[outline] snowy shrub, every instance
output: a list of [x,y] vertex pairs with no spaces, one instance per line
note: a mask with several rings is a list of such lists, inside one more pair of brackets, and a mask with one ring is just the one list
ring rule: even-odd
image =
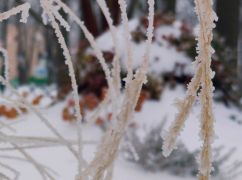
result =
[[168,158],[164,157],[162,153],[161,146],[164,142],[160,134],[163,133],[165,124],[163,122],[150,130],[140,137],[137,131],[129,131],[127,137],[127,142],[133,146],[130,149],[128,145],[124,147],[124,155],[127,159],[136,163],[143,167],[145,169],[151,171],[161,171],[165,170],[177,175],[188,176],[190,175],[195,176],[197,173],[197,164],[193,153],[190,153],[182,143],[179,142],[178,149],[173,152]]
[[[124,157],[130,161],[135,163],[142,167],[146,170],[153,172],[162,171],[166,171],[172,174],[179,176],[187,177],[191,176],[193,177],[197,176],[198,170],[198,165],[195,157],[196,157],[199,151],[188,152],[189,151],[182,142],[178,142],[177,149],[176,148],[168,158],[164,157],[161,150],[161,145],[163,145],[164,141],[161,136],[164,130],[165,120],[162,123],[149,130],[141,130],[146,134],[141,136],[139,134],[139,129],[130,129],[128,132],[122,149]],[[230,180],[240,175],[242,168],[242,161],[237,161],[231,162],[231,158],[236,150],[232,149],[226,152],[223,147],[219,147],[214,149],[214,161],[213,166],[214,170],[212,174],[213,179],[220,180]],[[232,168],[238,165],[235,169]]]

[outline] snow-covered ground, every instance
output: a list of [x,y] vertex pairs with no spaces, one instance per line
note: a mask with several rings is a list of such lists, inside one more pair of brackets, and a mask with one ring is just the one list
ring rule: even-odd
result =
[[[242,160],[242,145],[239,143],[242,136],[242,126],[231,120],[231,115],[242,121],[242,114],[235,108],[226,108],[223,104],[215,103],[214,109],[216,122],[215,126],[217,138],[213,147],[218,147],[222,145],[228,150],[235,147],[237,149],[230,161]],[[185,94],[185,90],[182,86],[174,89],[166,88],[162,94],[160,101],[149,101],[145,102],[143,110],[135,115],[134,120],[142,130],[144,126],[147,129],[154,127],[165,119],[167,120],[166,129],[174,119],[176,112],[175,106],[173,104],[176,98],[182,98]],[[179,37],[179,23],[175,22],[173,26],[164,26],[156,31],[156,36],[159,42],[153,42],[152,46],[151,55],[150,72],[159,73],[172,71],[177,62],[187,64],[188,73],[192,73],[190,66],[191,61],[183,52],[179,52],[162,39],[158,39],[164,35],[172,34]],[[55,175],[57,180],[73,180],[77,171],[77,164],[75,159],[69,151],[64,147],[52,147],[36,149],[31,149],[27,150],[36,160],[54,170],[59,175]],[[153,173],[145,171],[137,165],[128,162],[120,155],[115,163],[114,180],[193,180],[196,178],[182,177],[171,175],[166,172]],[[20,117],[13,121],[6,120],[1,117],[1,121],[11,125],[16,131],[14,133],[8,129],[4,129],[5,133],[26,136],[33,136],[52,137],[53,135],[35,115],[29,113]],[[198,150],[201,146],[201,142],[199,138],[200,104],[197,103],[187,121],[186,126],[180,138],[190,151]],[[77,132],[76,125],[62,121],[62,110],[65,104],[60,102],[52,107],[45,109],[41,109],[42,114],[47,117],[63,136],[68,139],[76,139]],[[27,163],[16,160],[3,160],[2,154],[5,154],[19,157],[20,155],[15,152],[5,152],[1,151],[1,162],[2,163],[7,163],[21,172],[20,180],[37,180],[41,178],[33,166]],[[84,140],[90,142],[84,146],[84,156],[87,160],[91,160],[96,150],[96,146],[103,134],[102,130],[96,126],[84,127],[83,132]],[[144,43],[138,44],[132,43],[134,55],[134,67],[138,66],[142,57],[145,46]],[[98,39],[98,45],[104,50],[113,50],[113,46],[110,33],[107,33]],[[122,29],[118,27],[119,42],[120,52],[126,52],[122,36]],[[137,21],[132,21],[130,25],[131,30],[135,29],[137,25]],[[242,176],[237,178],[232,180],[241,180]],[[1,167],[0,172],[5,172]],[[125,53],[120,55],[124,57]]]
[[[240,142],[242,135],[242,126],[236,123],[229,118],[234,115],[237,119],[242,118],[242,113],[233,108],[228,108],[221,104],[216,103],[214,109],[216,119],[216,123],[215,127],[217,136],[214,146],[215,147],[222,145],[227,149],[235,147],[237,150],[231,160],[242,160],[242,146]],[[173,104],[175,98],[180,98],[184,96],[185,89],[182,87],[178,87],[173,90],[166,88],[160,101],[147,101],[144,105],[143,110],[135,115],[134,121],[141,127],[151,128],[161,122],[165,117],[168,121],[167,126],[171,123],[174,118],[176,110]],[[36,160],[54,170],[58,173],[57,180],[69,180],[73,179],[77,170],[77,165],[73,156],[63,147],[50,147],[46,148],[26,150],[31,153]],[[137,165],[127,162],[121,155],[115,163],[114,180],[145,180],[149,179],[156,180],[192,180],[195,178],[187,178],[177,177],[173,175],[169,175],[167,172],[153,173],[145,171]],[[51,137],[52,135],[49,131],[38,119],[34,114],[26,114],[13,121],[1,119],[1,121],[12,124],[16,131],[16,133],[11,132],[7,129],[3,130],[9,134],[15,134],[27,136],[38,136]],[[197,103],[186,124],[184,131],[180,139],[183,141],[190,151],[193,151],[201,146],[201,143],[199,139],[199,119],[200,105]],[[64,103],[58,103],[53,107],[41,111],[59,131],[65,137],[69,139],[76,139],[76,125],[62,121],[61,112]],[[84,128],[83,134],[84,136],[84,140],[91,141],[91,144],[85,145],[84,151],[84,155],[89,161],[94,156],[96,144],[100,139],[103,133],[99,127],[94,126],[92,127]],[[1,162],[6,162],[17,169],[21,172],[21,180],[37,180],[41,178],[34,168],[26,163],[13,160],[1,160]],[[17,152],[8,153],[9,155],[19,156]],[[240,180],[242,177],[238,177],[236,180]]]

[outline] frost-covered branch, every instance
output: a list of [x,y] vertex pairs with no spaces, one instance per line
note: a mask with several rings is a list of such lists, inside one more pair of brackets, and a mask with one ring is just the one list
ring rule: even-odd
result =
[[105,0],[97,0],[97,2],[99,5],[108,23],[110,30],[113,43],[115,47],[115,56],[113,60],[113,69],[112,73],[113,79],[115,86],[115,93],[119,93],[120,91],[121,86],[120,69],[120,56],[118,40],[117,35],[117,30],[115,26],[113,25],[113,21],[111,17],[110,12],[108,8]]
[[26,23],[27,21],[27,19],[29,15],[29,11],[30,7],[31,7],[29,3],[25,3],[23,4],[18,6],[14,8],[12,8],[12,9],[2,13],[0,13],[0,22],[9,18],[14,15],[19,14],[17,13],[21,13],[21,17],[20,22]]
[[113,89],[112,82],[111,73],[109,68],[104,58],[101,50],[98,46],[94,38],[94,37],[90,32],[85,25],[83,21],[81,21],[77,15],[73,12],[72,11],[68,6],[61,1],[59,0],[52,0],[55,2],[69,15],[70,19],[71,19],[75,22],[76,22],[79,27],[80,27],[91,46],[94,50],[95,54],[97,57],[102,67],[104,72],[110,89]]
[[78,154],[72,147],[72,146],[69,141],[65,139],[54,127],[42,114],[41,112],[40,112],[28,102],[7,82],[4,78],[0,76],[0,82],[4,85],[5,85],[7,89],[11,91],[12,93],[18,97],[18,101],[26,107],[29,111],[34,113],[46,126],[54,135],[61,140],[62,144],[66,146],[75,157],[78,158]]
[[112,77],[113,85],[113,91],[110,87],[110,93],[108,93],[108,96],[111,96],[112,110],[112,123],[116,123],[117,119],[117,109],[119,108],[119,104],[120,98],[114,98],[120,96],[121,86],[121,79],[120,56],[119,46],[118,42],[117,33],[117,29],[114,27],[112,18],[111,17],[110,12],[107,6],[107,4],[105,0],[97,0],[97,2],[99,5],[108,23],[110,30],[112,39],[115,49],[115,55],[113,59]]
[[133,76],[133,56],[131,43],[130,38],[131,40],[129,26],[128,22],[127,11],[126,13],[127,5],[125,1],[126,0],[118,0],[118,2],[120,6],[122,21],[122,22],[124,26],[124,32],[125,42],[127,50],[127,63],[126,61],[128,74],[127,76],[126,81],[127,82],[131,80],[132,80]]
[[4,174],[0,172],[0,178],[3,180],[11,180],[11,178]]
[[[69,75],[71,79],[72,89],[73,89],[73,93],[75,104],[75,109],[76,113],[75,114],[77,118],[78,130],[78,157],[79,171],[81,171],[82,167],[85,163],[85,161],[82,155],[82,127],[81,122],[82,124],[82,118],[80,110],[79,97],[78,92],[77,81],[76,83],[75,73],[72,61],[71,60],[71,56],[68,48],[63,35],[57,22],[56,21],[54,14],[55,13],[56,15],[56,10],[53,5],[52,2],[53,1],[45,0],[41,0],[41,5],[44,11],[48,16],[48,17],[50,20],[51,24],[55,31],[55,33],[58,39],[59,45],[60,43],[62,50],[63,48],[63,54],[66,60],[65,63],[67,64],[69,71]],[[59,21],[63,20],[59,18],[58,20],[61,20]],[[64,24],[63,21],[62,22],[62,24]]]
[[215,74],[211,69],[211,63],[212,57],[211,57],[214,52],[214,50],[211,45],[212,39],[213,39],[213,35],[212,31],[215,26],[214,21],[217,21],[217,17],[213,9],[213,0],[196,0],[196,12],[198,16],[200,24],[199,26],[198,45],[198,55],[197,59],[201,62],[202,69],[201,90],[200,97],[202,105],[201,118],[201,138],[203,142],[202,150],[200,156],[200,180],[206,180],[210,179],[210,174],[212,170],[212,145],[214,138],[214,126],[213,105],[213,93],[214,89],[213,85],[212,80]]
[[[104,136],[101,144],[94,158],[87,167],[81,175],[80,180],[87,179],[102,179],[106,176],[104,175],[111,170],[116,157],[118,153],[119,146],[126,129],[133,116],[135,107],[138,100],[139,95],[141,91],[142,86],[146,81],[146,75],[147,69],[144,68],[136,72],[135,79],[130,80],[128,85],[124,93],[124,99],[121,106],[121,112],[118,113],[118,117],[117,123],[110,127]],[[148,0],[149,8],[149,22],[147,47],[151,46],[150,45],[150,40],[153,36],[153,28],[154,4],[154,0]],[[149,58],[149,49],[148,47],[145,53],[144,58]],[[148,66],[143,66],[146,67]]]
[[212,170],[212,146],[214,135],[214,128],[213,105],[213,93],[214,89],[212,81],[214,74],[211,69],[211,63],[212,55],[214,51],[211,44],[213,38],[213,34],[212,32],[215,27],[215,21],[217,21],[217,17],[215,12],[213,10],[213,4],[212,0],[195,0],[196,7],[195,9],[199,20],[198,35],[198,44],[197,51],[198,55],[196,59],[196,72],[194,77],[191,82],[188,86],[188,90],[185,99],[177,102],[178,109],[179,111],[176,117],[175,121],[171,126],[169,132],[164,136],[163,154],[168,157],[175,147],[176,142],[178,137],[180,133],[183,128],[185,121],[189,114],[197,96],[197,92],[201,86],[200,99],[202,105],[201,116],[201,138],[203,142],[201,153],[199,159],[200,169],[199,180],[206,180],[210,179],[210,175]]
[[187,118],[191,111],[192,107],[193,106],[197,96],[197,92],[200,86],[201,78],[201,68],[200,66],[197,70],[195,75],[188,86],[188,89],[185,98],[182,100],[177,100],[176,105],[178,109],[178,112],[176,116],[175,120],[172,124],[169,130],[164,136],[164,143],[162,148],[163,150],[163,155],[166,157],[168,157],[175,148],[176,146],[177,139],[183,129],[184,125],[185,127],[185,122]]
[[14,180],[17,180],[19,178],[20,172],[16,170],[8,165],[4,164],[0,162],[0,167],[2,167],[8,170],[13,173],[15,177],[14,176]]
[[[14,149],[22,154],[29,162],[29,163],[33,164],[33,165],[40,174],[44,180],[47,180],[47,176],[50,179],[54,180],[54,178],[40,165],[39,164],[39,163],[35,161],[33,157],[23,149],[15,143],[13,142],[7,142],[10,143],[13,147]],[[0,135],[1,138],[6,139],[3,137],[7,137],[6,136],[5,134],[1,132]]]

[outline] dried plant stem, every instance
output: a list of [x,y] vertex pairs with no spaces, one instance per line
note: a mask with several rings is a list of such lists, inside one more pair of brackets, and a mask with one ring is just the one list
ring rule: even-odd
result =
[[199,174],[201,180],[209,180],[212,169],[212,145],[214,137],[214,128],[213,105],[213,99],[212,101],[214,86],[213,88],[212,78],[215,76],[211,69],[211,56],[214,51],[211,46],[212,38],[213,40],[213,35],[212,31],[215,26],[214,22],[217,18],[212,8],[212,1],[210,0],[200,1],[202,0],[196,0],[197,14],[199,18],[200,24],[200,33],[198,39],[199,54],[197,58],[201,60],[202,69],[202,73],[201,88],[202,86],[200,97],[202,103],[201,122],[201,139],[203,140],[203,144],[200,156],[200,176]]
[[[61,144],[62,142],[58,139],[47,137],[32,137],[22,136],[18,137],[20,136],[3,135],[0,138],[0,142],[12,143],[21,144],[42,144],[40,143],[49,144]],[[72,144],[76,144],[78,143],[72,140],[67,140]]]
[[23,4],[11,9],[12,10],[7,11],[3,13],[0,13],[0,22],[9,18],[14,15],[18,14],[19,13],[23,13],[21,14],[21,18],[20,22],[26,23],[27,21],[27,19],[29,15],[30,3],[25,3]]
[[[149,8],[149,14],[148,18],[149,24],[147,32],[146,50],[141,65],[135,73],[133,73],[133,57],[127,13],[126,12],[127,5],[125,0],[118,0],[120,7],[122,20],[124,27],[124,36],[127,49],[127,70],[126,85],[122,101],[116,97],[121,94],[120,57],[116,28],[115,28],[106,3],[104,0],[98,0],[99,5],[102,10],[110,28],[115,49],[115,55],[112,70],[107,64],[100,49],[93,36],[88,30],[83,22],[73,13],[69,7],[60,0],[40,0],[44,13],[48,18],[55,32],[62,49],[68,67],[71,80],[75,103],[75,108],[78,126],[78,153],[73,147],[73,142],[64,138],[40,112],[23,98],[19,94],[10,84],[8,80],[8,72],[6,71],[6,78],[0,76],[0,81],[15,95],[20,99],[15,107],[24,106],[39,117],[41,121],[45,124],[58,139],[21,137],[9,136],[4,134],[0,134],[0,141],[10,143],[13,147],[12,149],[19,151],[27,160],[32,163],[42,176],[43,179],[53,179],[51,175],[25,151],[25,148],[30,148],[45,145],[45,146],[56,144],[65,145],[78,160],[78,174],[77,179],[82,180],[111,180],[113,171],[115,158],[118,154],[119,146],[125,133],[126,128],[133,117],[135,108],[143,85],[147,80],[147,72],[150,54],[150,50],[153,36],[154,6],[154,0],[148,0]],[[105,134],[98,150],[94,158],[87,167],[84,159],[82,155],[82,149],[83,149],[81,117],[78,92],[76,79],[70,53],[60,28],[61,25],[69,32],[70,26],[67,20],[62,17],[59,12],[61,8],[67,13],[71,19],[79,25],[94,51],[102,67],[106,77],[109,88],[107,97],[91,118],[94,119],[110,101],[112,105],[113,123]],[[27,3],[0,15],[0,21],[5,19],[17,13],[22,12],[22,17],[21,21],[26,22],[26,18],[28,14],[29,5]],[[7,67],[7,61],[4,66]],[[121,104],[121,109],[118,108]],[[5,176],[1,174],[0,176]]]
[[121,86],[120,71],[120,54],[118,41],[117,34],[117,30],[115,26],[113,25],[113,21],[111,17],[110,13],[105,0],[97,0],[97,2],[99,5],[108,23],[110,30],[112,38],[113,43],[115,47],[115,56],[113,60],[113,70],[112,72],[115,90],[115,93],[119,93],[120,91]]
[[178,114],[177,114],[174,122],[169,129],[168,133],[164,135],[163,154],[166,158],[167,157],[169,156],[175,147],[176,145],[177,139],[185,124],[185,122],[187,118],[191,111],[193,105],[195,101],[197,96],[197,92],[200,86],[201,79],[202,75],[202,69],[200,64],[194,77],[188,86],[188,88],[186,96],[182,101],[178,100],[176,103],[176,107],[177,106],[179,111]]
[[[12,160],[16,160],[22,162],[31,163],[26,159],[21,157],[15,156],[0,155],[0,159]],[[56,172],[49,168],[39,163],[38,163],[41,168],[48,172],[52,174],[58,175]]]
[[[6,12],[0,14],[0,21],[8,19],[10,17],[19,13],[22,13],[22,16],[20,21],[25,23],[27,20],[27,18],[29,15],[30,4],[29,3],[25,3],[25,4],[15,7],[17,8],[12,8],[12,9]],[[10,143],[13,147],[23,155],[30,163],[34,165],[34,166],[39,172],[43,179],[46,179],[47,176],[50,179],[54,180],[54,178],[40,166],[39,165],[27,152],[16,144],[14,143]],[[1,78],[1,80],[6,86],[10,86],[9,81],[8,73],[9,69],[8,62],[7,54],[5,50],[1,49],[1,52],[3,52],[5,60],[5,80],[2,76]],[[1,173],[0,175],[1,179],[11,179]],[[0,136],[4,136],[3,132],[2,134],[1,132]]]
[[213,93],[214,89],[212,81],[214,74],[211,69],[211,63],[212,55],[214,51],[211,44],[213,37],[212,31],[215,26],[214,21],[217,21],[217,17],[212,7],[213,3],[212,0],[195,0],[196,8],[195,8],[199,21],[199,26],[198,45],[197,52],[198,50],[198,55],[196,59],[196,72],[195,76],[192,80],[188,87],[187,95],[184,100],[177,103],[179,112],[174,123],[171,127],[169,133],[165,136],[164,140],[163,153],[166,156],[171,155],[170,154],[175,147],[176,140],[182,129],[184,125],[186,119],[194,103],[198,90],[201,86],[200,99],[202,105],[201,116],[201,137],[203,144],[199,160],[199,164],[200,168],[199,177],[200,180],[209,180],[212,169],[212,146],[214,135],[214,128],[213,105]]
[[0,166],[12,172],[15,176],[14,180],[17,180],[19,178],[20,172],[19,172],[13,168],[7,165],[0,162]]
[[82,118],[80,110],[79,97],[78,92],[77,81],[76,83],[75,73],[72,61],[71,60],[71,56],[68,48],[66,43],[59,26],[55,19],[54,13],[53,12],[53,8],[52,1],[46,0],[41,0],[41,4],[43,8],[47,14],[50,20],[51,24],[55,31],[55,33],[58,39],[59,45],[60,43],[62,50],[63,48],[63,54],[66,60],[65,63],[67,64],[69,71],[69,75],[71,79],[72,89],[73,89],[73,93],[75,104],[75,109],[76,113],[75,114],[77,118],[78,129],[77,134],[78,132],[78,168],[80,173],[83,165],[85,165],[85,161],[82,154],[83,154],[82,149],[83,149],[82,144]]
[[[107,81],[109,88],[110,93],[113,99],[117,98],[114,96],[115,92],[113,84],[113,79],[112,79],[110,70],[104,59],[102,52],[95,41],[94,37],[93,36],[88,30],[84,24],[71,10],[71,9],[59,0],[54,0],[70,17],[73,20],[79,25],[83,32],[85,36],[91,45],[94,50],[97,57],[104,71]],[[81,162],[79,162],[79,174],[81,174],[82,167],[80,166]],[[81,149],[81,144],[79,144],[79,154],[82,154]],[[81,136],[80,134],[81,132],[79,132],[79,137]],[[80,159],[83,159],[83,157],[80,157]],[[81,131],[81,127],[80,130]]]
[[97,2],[101,9],[108,23],[111,34],[112,39],[115,49],[115,55],[113,59],[112,79],[113,81],[113,95],[111,91],[109,94],[111,95],[112,101],[111,99],[112,107],[112,123],[116,123],[117,119],[117,109],[119,108],[119,104],[120,98],[116,98],[120,96],[121,86],[121,78],[120,57],[119,46],[118,44],[117,31],[113,24],[113,20],[112,20],[107,4],[105,0],[97,0]]
[[0,172],[0,176],[1,180],[11,180],[11,178]]
[[109,93],[108,93],[105,98],[92,113],[87,119],[87,125],[86,123],[85,128],[89,127],[94,124],[95,124],[96,121],[99,116],[100,116],[101,112],[103,112],[104,108],[105,110],[108,104],[111,100]]
[[[20,147],[15,143],[11,142],[9,142],[12,146],[26,158],[30,163],[34,165],[36,169],[37,169],[44,180],[46,180],[46,176],[53,180],[55,179],[46,171],[33,159],[31,155],[26,152],[25,150]],[[6,135],[2,133],[0,133],[0,136],[4,137],[2,138],[6,137]]]
[[108,169],[104,180],[112,180],[113,179],[113,175],[114,165],[115,162],[114,161],[112,165],[110,165],[109,169]]
[[126,83],[131,80],[132,80],[133,76],[133,56],[131,43],[130,39],[130,32],[129,27],[127,14],[126,9],[127,9],[127,5],[125,1],[126,0],[118,0],[118,2],[120,6],[121,12],[122,22],[124,26],[124,32],[125,42],[127,50],[127,62],[126,64],[128,72],[126,80]]
[[110,70],[104,58],[101,50],[98,46],[93,36],[90,32],[86,27],[83,21],[81,21],[77,15],[71,11],[71,9],[65,4],[59,0],[54,0],[69,16],[73,21],[77,23],[77,24],[82,30],[85,36],[89,42],[91,46],[94,50],[97,57],[102,67],[106,77],[110,90],[113,90],[113,86],[112,84],[113,80],[112,79]]
[[6,123],[0,122],[0,129],[6,128],[7,129],[12,132],[16,132],[16,130],[8,124]]
[[[116,157],[118,152],[119,146],[128,124],[132,118],[136,104],[137,103],[142,86],[146,81],[147,66],[145,65],[136,72],[135,79],[128,81],[128,85],[126,87],[124,94],[124,99],[121,111],[118,115],[117,119],[117,123],[110,127],[110,128],[104,136],[101,144],[94,158],[83,172],[78,180],[85,180],[90,178],[96,180],[100,180],[104,178],[104,175],[107,170],[111,168]],[[153,29],[154,7],[154,0],[149,0],[149,24],[147,36],[147,48],[151,45],[153,34]],[[146,52],[144,58],[149,58],[149,47]]]
[[[56,143],[50,143],[38,142],[34,142],[37,144],[30,143],[30,145],[26,144],[28,145],[19,145],[21,148],[26,150],[27,149],[36,149],[45,148],[54,147],[63,146],[63,144],[59,141],[54,142]],[[97,145],[98,143],[99,142],[91,141],[83,141],[83,144],[86,145]],[[5,148],[0,148],[0,151],[9,151],[7,152],[11,151],[15,151],[16,149],[9,147],[3,147]],[[73,145],[77,145],[77,142],[69,142]],[[15,144],[19,144],[21,143],[17,143]],[[31,145],[32,144],[34,145]]]
[[60,139],[64,146],[65,145],[76,158],[78,157],[78,153],[74,150],[69,142],[59,133],[47,119],[43,116],[41,112],[40,112],[28,102],[22,97],[21,96],[14,88],[1,77],[0,78],[0,82],[4,84],[7,88],[8,89],[15,95],[19,98],[19,102],[22,104],[32,112],[39,118],[54,135],[56,135],[56,137]]

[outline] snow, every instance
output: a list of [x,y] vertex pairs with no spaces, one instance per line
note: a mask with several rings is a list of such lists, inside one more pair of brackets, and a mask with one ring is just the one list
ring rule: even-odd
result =
[[[38,105],[34,105],[37,107],[42,109],[48,107],[53,103],[57,96],[57,92],[55,87],[49,86],[50,87],[41,88],[34,86],[22,86],[17,88],[17,92],[21,95],[25,97],[26,100],[30,103],[31,103],[37,98],[41,96],[42,97]],[[4,94],[5,97],[9,97],[13,100],[17,100],[18,98],[10,92],[9,91],[5,91]],[[0,102],[5,102],[4,100],[0,99]]]
[[[177,21],[171,26],[163,26],[156,30],[155,34],[157,41],[152,42],[151,52],[150,73],[160,74],[165,72],[169,72],[173,71],[176,63],[182,63],[187,65],[186,73],[192,74],[191,61],[183,52],[179,52],[173,47],[168,44],[162,37],[172,35],[176,37],[180,35],[179,29],[180,25]],[[138,127],[146,127],[138,129],[140,136],[144,136],[144,129],[149,129],[159,124],[162,120],[167,120],[166,129],[174,119],[176,113],[176,109],[174,105],[175,99],[184,97],[185,93],[185,88],[179,86],[174,89],[166,88],[163,93],[160,101],[146,101],[141,112],[135,114],[134,120],[138,125]],[[242,113],[235,108],[229,108],[219,103],[215,103],[214,111],[216,120],[215,129],[217,137],[215,141],[214,148],[223,145],[227,151],[235,147],[237,150],[231,160],[242,160],[242,145],[239,143],[242,136],[242,126],[231,120],[231,115],[242,120]],[[36,160],[42,164],[46,165],[58,173],[57,180],[73,180],[77,172],[77,163],[75,159],[65,147],[56,146],[52,147],[27,150]],[[120,155],[115,163],[114,180],[145,180],[149,179],[156,180],[195,180],[195,178],[179,177],[162,172],[156,173],[147,172],[138,166],[127,161]],[[17,135],[30,136],[55,137],[34,114],[28,113],[19,117],[14,121],[5,120],[2,116],[0,119],[3,122],[11,125],[17,132],[10,131],[7,128],[3,130],[5,133]],[[48,118],[51,124],[67,139],[77,139],[77,128],[74,124],[63,121],[61,116],[65,102],[60,102],[49,108],[41,108],[40,110],[44,116]],[[201,142],[199,137],[200,117],[201,104],[196,103],[191,114],[188,119],[180,140],[185,144],[189,151],[198,150],[201,146]],[[83,128],[84,141],[90,141],[95,142],[84,146],[84,156],[89,162],[93,157],[98,143],[103,134],[102,129],[96,126]],[[14,160],[4,160],[0,158],[2,163],[5,162],[19,170],[21,174],[20,180],[27,180],[32,179],[37,180],[42,178],[32,166],[26,163]],[[134,57],[134,69],[140,64],[145,48],[145,43],[136,44],[132,42]],[[113,45],[110,32],[107,32],[97,40],[99,46],[102,50],[113,51]],[[120,25],[117,30],[119,44],[118,46],[120,52],[126,52],[123,37],[123,29]],[[35,97],[39,95],[45,94],[40,88],[33,92],[27,87],[22,87],[18,92],[31,92],[28,100],[31,101]],[[56,91],[50,92],[50,97],[45,97],[41,106],[46,107],[52,102],[52,95],[56,96]],[[138,21],[134,20],[129,23],[131,32],[138,26]],[[21,157],[17,152],[3,152],[6,154]],[[125,58],[125,53],[120,55]],[[1,167],[0,172],[5,172]],[[232,180],[238,180],[242,177],[240,177]]]
[[[167,128],[172,121],[173,121],[176,111],[173,105],[174,100],[184,96],[185,89],[182,87],[178,87],[173,90],[166,88],[160,101],[147,101],[144,105],[143,110],[135,115],[134,121],[138,124],[139,127],[145,127],[148,129],[155,126],[165,119],[167,120]],[[237,150],[232,158],[234,160],[242,160],[242,147],[239,142],[242,135],[242,127],[230,119],[231,114],[238,118],[242,118],[242,114],[234,108],[226,108],[223,104],[215,103],[215,117],[217,121],[215,126],[217,135],[218,137],[215,142],[214,147],[218,147],[222,145],[228,150],[234,146]],[[27,151],[32,154],[35,159],[44,164],[58,173],[58,180],[74,179],[77,164],[73,156],[63,147],[49,147],[51,148],[32,149]],[[158,179],[177,180],[184,180],[184,178],[170,175],[165,172],[155,173],[147,172],[136,165],[128,162],[120,155],[115,165],[114,180],[131,180],[135,179],[144,180],[150,179],[154,180]],[[13,125],[16,131],[16,134],[6,129],[4,131],[9,134],[15,134],[29,136],[34,136],[51,137],[53,136],[49,130],[41,123],[35,115],[31,114],[26,114],[15,120]],[[185,128],[180,139],[182,140],[190,151],[198,150],[201,145],[198,132],[199,130],[199,120],[200,104],[196,104],[196,105],[186,124]],[[65,103],[59,103],[48,109],[41,110],[43,113],[65,138],[70,139],[76,139],[76,128],[74,124],[64,122],[61,117],[61,111]],[[41,178],[38,173],[34,170],[32,166],[25,163],[11,160],[1,160],[1,162],[8,162],[8,163],[22,172],[20,180],[33,179],[37,180]],[[103,133],[99,127],[95,126],[83,129],[84,140],[99,142],[100,139]],[[91,160],[96,150],[96,144],[87,144],[84,149],[84,157]],[[13,123],[2,118],[1,121],[11,124]],[[194,178],[185,177],[186,180],[193,180]],[[13,154],[18,156],[14,151]],[[10,152],[6,154],[12,154]],[[234,180],[239,180],[240,178]]]
[[[175,37],[179,37],[181,33],[180,30],[181,22],[175,21],[172,26],[166,25],[156,29],[155,34],[156,40],[152,42],[151,48],[151,52],[149,73],[160,74],[173,71],[176,64],[179,63],[185,65],[185,74],[193,74],[191,63],[191,59],[186,56],[184,52],[179,52],[166,41],[162,37],[171,35]],[[146,46],[145,41],[138,44],[132,41],[133,59],[133,69],[136,69],[140,64],[143,58]],[[104,51],[114,51],[113,43],[112,40],[111,33],[108,31],[98,38],[97,41],[98,46]],[[119,52],[121,52],[121,61],[124,69],[125,65],[124,60],[126,56],[125,52],[127,51],[125,46],[123,30],[122,26],[118,26],[117,31]],[[131,32],[135,30],[139,23],[136,19],[129,22],[129,27]]]

